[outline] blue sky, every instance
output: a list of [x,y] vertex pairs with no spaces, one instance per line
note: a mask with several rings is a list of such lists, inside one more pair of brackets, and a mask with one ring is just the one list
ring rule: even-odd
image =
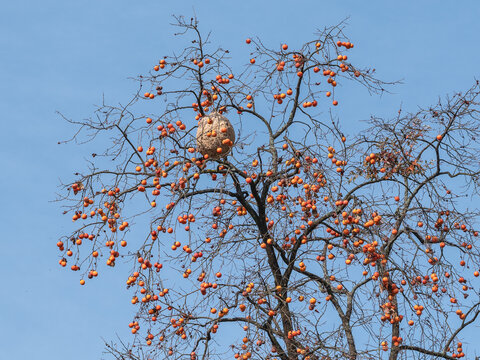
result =
[[51,1],[3,1],[0,12],[0,184],[2,191],[0,250],[3,285],[0,300],[0,359],[98,359],[104,346],[101,337],[112,339],[116,333],[127,336],[132,310],[124,284],[126,275],[108,271],[85,287],[79,287],[78,275],[60,268],[55,242],[71,224],[54,201],[59,179],[71,180],[73,172],[85,166],[85,158],[94,151],[91,146],[57,145],[58,141],[66,139],[73,134],[73,129],[56,115],[57,110],[74,119],[82,119],[91,115],[104,96],[111,103],[127,100],[137,87],[128,77],[146,73],[160,57],[179,45],[173,35],[172,14],[192,16],[195,11],[204,32],[212,31],[212,40],[242,58],[231,61],[239,65],[249,59],[244,39],[258,35],[269,47],[287,43],[293,48],[310,39],[317,28],[333,25],[349,17],[346,32],[355,44],[355,57],[360,63],[376,67],[379,77],[388,80],[403,79],[403,84],[392,89],[394,94],[370,97],[362,88],[345,86],[341,105],[336,110],[342,124],[350,131],[355,130],[356,120],[366,119],[372,114],[393,117],[399,106],[412,111],[436,101],[439,95],[468,88],[479,75],[480,51],[478,45],[480,1],[449,2],[429,1],[283,1],[152,1],[146,2],[117,0]]

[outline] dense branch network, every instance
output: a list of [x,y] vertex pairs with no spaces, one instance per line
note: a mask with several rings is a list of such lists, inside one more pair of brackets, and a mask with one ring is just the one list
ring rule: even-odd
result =
[[[329,359],[453,359],[463,357],[461,332],[475,321],[479,312],[477,277],[480,254],[477,228],[478,209],[471,206],[478,197],[479,161],[478,83],[466,92],[456,94],[427,109],[386,119],[372,118],[364,132],[346,137],[338,123],[315,110],[338,105],[342,91],[336,91],[337,82],[357,81],[372,93],[383,92],[388,84],[375,78],[373,71],[356,67],[347,57],[353,46],[344,36],[341,25],[321,31],[296,52],[283,45],[280,50],[269,49],[259,39],[246,41],[252,52],[248,66],[236,75],[228,65],[229,50],[210,50],[209,38],[203,39],[195,19],[188,21],[181,17],[176,19],[182,35],[195,37],[179,55],[163,58],[148,76],[139,77],[140,90],[127,105],[101,105],[93,118],[83,122],[67,120],[81,127],[74,140],[110,139],[111,145],[103,154],[94,154],[89,170],[67,185],[59,198],[73,217],[75,229],[56,243],[62,255],[59,263],[83,274],[81,282],[97,277],[103,263],[113,268],[120,257],[133,266],[127,280],[136,314],[130,324],[133,340],[107,345],[106,351],[118,359]],[[196,152],[196,123],[213,110],[229,118],[239,134],[228,155],[212,158]],[[157,104],[153,115],[136,115],[144,105]]]

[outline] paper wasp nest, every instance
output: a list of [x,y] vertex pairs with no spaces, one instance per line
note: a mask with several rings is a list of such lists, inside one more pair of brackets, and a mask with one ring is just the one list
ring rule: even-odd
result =
[[203,155],[207,154],[210,159],[217,159],[226,156],[230,151],[235,141],[235,132],[229,120],[218,112],[213,112],[201,118],[199,122],[196,136],[197,146],[197,150]]

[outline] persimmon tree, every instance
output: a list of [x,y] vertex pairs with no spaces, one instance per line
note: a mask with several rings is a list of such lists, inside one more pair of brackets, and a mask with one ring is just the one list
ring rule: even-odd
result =
[[[108,343],[105,350],[117,359],[453,359],[466,356],[461,342],[464,330],[475,323],[480,312],[478,279],[480,258],[477,206],[480,169],[478,82],[466,92],[456,93],[412,114],[395,110],[391,119],[373,118],[354,129],[344,128],[335,116],[336,105],[341,106],[342,90],[336,86],[357,83],[371,93],[383,93],[390,84],[377,79],[373,70],[359,67],[348,59],[354,46],[345,36],[341,25],[320,31],[298,50],[283,44],[271,50],[258,39],[246,39],[246,65],[237,71],[230,68],[229,50],[213,47],[200,31],[196,19],[178,18],[179,40],[186,41],[182,53],[163,57],[148,75],[138,77],[139,90],[127,105],[101,105],[90,120],[69,122],[80,127],[73,140],[109,140],[104,153],[95,154],[88,168],[62,187],[60,199],[75,223],[72,232],[59,239],[60,265],[81,273],[81,285],[122,261],[131,269],[123,275],[132,297],[132,316],[124,315],[133,336],[118,344]],[[207,137],[224,140],[214,153],[198,152],[197,130],[199,122],[223,116],[230,121],[235,136],[225,128],[208,130]],[[141,108],[155,102],[155,111],[146,115]]]

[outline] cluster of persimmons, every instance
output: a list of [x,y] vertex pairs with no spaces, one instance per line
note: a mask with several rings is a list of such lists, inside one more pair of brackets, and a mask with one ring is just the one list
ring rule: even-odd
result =
[[[272,140],[277,158],[276,163],[257,152],[234,165],[228,159],[213,160],[197,151],[191,132],[206,113],[214,110],[229,116],[234,112],[239,116],[257,116],[266,97],[251,90],[236,94],[238,100],[225,88],[238,80],[232,72],[215,73],[209,82],[201,77],[203,87],[185,109],[193,110],[192,121],[187,119],[171,121],[155,116],[144,117],[141,126],[147,128],[146,135],[136,144],[123,133],[126,147],[132,146],[125,168],[109,186],[94,182],[93,176],[73,182],[70,187],[79,204],[73,211],[72,219],[79,227],[72,235],[57,242],[57,246],[62,255],[59,264],[74,271],[85,270],[81,285],[99,274],[99,259],[113,268],[120,257],[133,257],[134,266],[126,281],[127,287],[135,291],[130,302],[138,307],[138,315],[128,325],[134,335],[142,340],[136,345],[166,350],[167,355],[176,355],[182,340],[193,349],[188,355],[192,359],[199,359],[198,337],[208,342],[225,322],[238,322],[247,334],[234,347],[233,357],[237,359],[253,359],[273,336],[279,337],[278,343],[272,342],[266,359],[284,358],[283,344],[294,347],[297,355],[304,359],[321,359],[315,355],[316,344],[308,342],[309,327],[301,320],[319,315],[318,307],[338,306],[340,298],[349,296],[356,284],[375,284],[371,290],[380,301],[364,299],[376,312],[381,326],[391,325],[391,338],[378,337],[378,348],[384,351],[399,349],[405,344],[404,322],[412,329],[421,321],[430,304],[416,293],[439,296],[447,294],[454,313],[463,321],[469,316],[458,305],[459,298],[466,298],[471,289],[466,275],[457,275],[467,267],[462,257],[453,275],[436,269],[447,248],[454,246],[447,239],[448,233],[464,233],[473,238],[479,234],[448,209],[439,209],[435,223],[417,218],[407,226],[395,220],[382,204],[358,201],[362,190],[348,192],[346,196],[336,189],[355,174],[370,185],[401,177],[422,176],[428,169],[428,163],[414,154],[413,144],[410,153],[391,143],[356,157],[346,155],[347,137],[342,134],[313,152],[286,137],[282,141]],[[272,104],[298,107],[304,111],[319,106],[320,101],[313,93],[300,100],[298,94],[304,77],[323,76],[328,88],[322,91],[328,99],[334,94],[339,74],[348,73],[355,79],[362,76],[341,52],[354,48],[351,42],[336,41],[337,54],[321,64],[301,52],[289,52],[287,43],[281,46],[281,57],[270,71],[279,75],[289,71],[293,79],[291,84],[269,95]],[[397,237],[422,236],[418,257],[425,263],[410,276],[395,269],[389,247]],[[123,212],[130,196],[146,199],[146,211],[154,215],[145,241],[126,240],[134,226]],[[242,269],[253,278],[239,276],[237,267],[254,268],[259,257],[269,257],[273,252],[275,258],[292,260],[283,264],[292,273],[291,282],[280,283],[266,267],[251,272]],[[189,59],[183,66],[194,74],[205,76],[205,71],[218,62],[213,55]],[[410,193],[382,193],[382,202],[402,211],[410,206]],[[178,61],[162,59],[153,69],[155,74],[178,66]],[[156,86],[156,92],[146,91],[141,98],[151,100],[169,93],[163,86]],[[319,281],[323,295],[313,288],[292,283],[303,279]],[[163,273],[178,274],[170,288],[160,286]],[[457,347],[449,346],[450,358],[464,358],[462,343],[458,342]],[[271,328],[281,320],[290,327],[282,336]],[[297,316],[295,325],[289,325],[285,317],[285,309]],[[458,246],[465,255],[472,250],[472,243],[465,241]],[[439,145],[446,135],[434,134],[428,141]],[[348,282],[348,268],[362,269]],[[315,40],[313,53],[319,53],[325,44]],[[238,295],[225,299],[226,289],[231,289]],[[252,56],[249,67],[258,65],[259,59]],[[261,232],[262,236],[247,237],[248,232]],[[461,293],[456,292],[451,280],[458,282]],[[202,198],[195,208],[188,201]],[[207,329],[208,335],[199,335],[199,327]],[[477,278],[480,274],[476,268],[471,274]]]

